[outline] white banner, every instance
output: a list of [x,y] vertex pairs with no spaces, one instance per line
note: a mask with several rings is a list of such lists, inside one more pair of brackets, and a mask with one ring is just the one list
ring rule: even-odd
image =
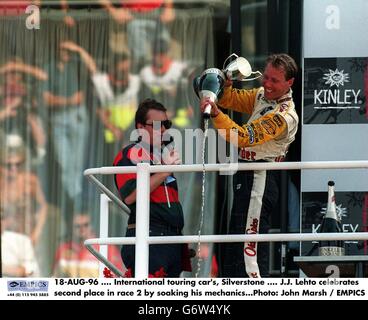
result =
[[264,278],[260,279],[240,278],[235,279],[225,278],[205,278],[201,279],[185,278],[172,279],[166,278],[161,279],[151,278],[141,280],[126,278],[87,279],[83,278],[55,278],[29,279],[1,278],[0,283],[0,300],[149,300],[159,300],[163,301],[172,300],[274,300],[358,300],[356,299],[367,300],[368,290],[368,279],[332,278]]

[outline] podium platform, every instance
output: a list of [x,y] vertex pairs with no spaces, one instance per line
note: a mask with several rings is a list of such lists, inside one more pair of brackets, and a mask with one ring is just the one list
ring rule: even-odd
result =
[[294,261],[300,268],[308,277],[327,277],[331,275],[331,271],[326,272],[326,268],[331,265],[336,265],[339,269],[340,277],[359,278],[364,278],[368,273],[368,256],[362,255],[357,256],[302,256],[294,257]]

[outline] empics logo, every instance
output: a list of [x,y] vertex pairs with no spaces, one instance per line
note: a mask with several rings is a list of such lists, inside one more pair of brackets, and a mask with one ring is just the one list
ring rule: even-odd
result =
[[339,87],[340,85],[343,86],[345,82],[349,82],[349,75],[346,73],[344,73],[344,70],[340,71],[337,69],[333,70],[329,69],[329,73],[325,73],[323,79],[326,80],[325,84],[329,84],[331,88],[333,86]]
[[14,281],[9,281],[7,282],[8,292],[14,291],[33,292],[47,292],[49,284],[47,280],[46,281],[42,280],[12,280]]

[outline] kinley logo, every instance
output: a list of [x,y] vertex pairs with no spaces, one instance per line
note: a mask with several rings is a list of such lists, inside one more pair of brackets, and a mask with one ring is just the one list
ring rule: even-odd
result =
[[48,290],[48,281],[42,280],[37,281],[37,280],[26,281],[24,280],[14,280],[10,281],[7,281],[8,292],[9,291],[14,291],[35,292],[47,292]]
[[[361,90],[347,89],[339,89],[340,86],[343,87],[345,83],[349,83],[349,74],[344,72],[344,70],[339,71],[338,69],[333,70],[329,69],[329,72],[324,74],[323,79],[325,80],[325,84],[329,85],[330,89],[314,90],[314,105],[321,105],[313,107],[316,109],[360,109],[360,106],[356,106],[362,103],[359,97]],[[331,87],[337,87],[334,89]]]

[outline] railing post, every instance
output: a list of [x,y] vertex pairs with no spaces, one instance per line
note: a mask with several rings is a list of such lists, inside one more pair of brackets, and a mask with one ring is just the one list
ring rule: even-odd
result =
[[137,183],[136,188],[137,192],[136,199],[136,235],[135,258],[135,278],[148,278],[149,262],[149,246],[148,242],[149,232],[149,206],[150,184],[150,165],[147,163],[139,163],[137,166]]
[[[100,238],[108,238],[109,213],[108,208],[109,203],[110,199],[104,194],[100,194],[100,230],[99,235],[100,233]],[[103,255],[106,259],[108,256],[108,246],[106,245],[100,245],[99,247],[99,251],[101,255]],[[104,277],[103,273],[104,267],[105,267],[103,263],[99,262],[99,277]]]

